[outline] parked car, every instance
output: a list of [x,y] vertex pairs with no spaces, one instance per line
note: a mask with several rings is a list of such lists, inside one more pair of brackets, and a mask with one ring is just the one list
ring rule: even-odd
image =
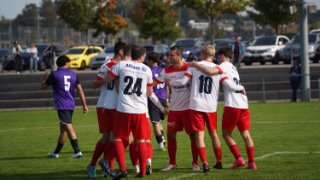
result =
[[320,29],[313,29],[315,30],[311,30],[310,33],[311,34],[320,34]]
[[114,54],[114,46],[109,46],[111,47],[107,47],[96,56],[92,57],[90,61],[90,67],[92,70],[96,70],[96,69],[100,68],[100,66],[112,58],[113,58]]
[[252,45],[247,47],[245,52],[244,55],[243,62],[244,60],[245,65],[250,65],[254,62],[258,62],[263,65],[267,62],[272,62],[272,64],[278,64],[280,60],[279,53],[279,51],[285,47],[285,45],[291,40],[287,37],[282,35],[278,35],[276,36],[265,36],[259,37],[253,41]]
[[[38,47],[37,45],[38,51],[38,52],[42,52],[38,54],[39,59],[38,64],[38,69],[41,71],[43,71],[48,68],[51,68],[50,59],[51,57],[52,59],[52,54],[45,52],[49,52],[51,47],[49,44],[42,44]],[[67,47],[65,45],[61,44],[56,44],[56,55],[57,57],[61,55],[66,51]]]
[[[300,57],[301,50],[300,46],[301,40],[301,36],[299,35],[297,35],[293,37],[292,42],[287,44],[286,46],[283,50],[280,56],[281,58],[290,63],[292,58],[299,59]],[[309,59],[313,61],[314,63],[318,63],[320,59],[320,55],[318,55],[317,51],[319,51],[320,47],[320,34],[309,34],[308,37],[308,47]]]
[[200,51],[201,47],[207,42],[202,38],[180,38],[182,39],[178,39],[170,46],[175,46],[175,45],[179,46],[183,48],[183,57],[186,59],[188,57],[189,53],[191,53],[198,58],[200,58]]
[[1,69],[0,71],[7,70],[11,70],[15,68],[13,57],[12,50],[10,49],[0,49],[0,63]]
[[165,44],[152,44],[150,45],[144,45],[144,47],[147,51],[148,52],[157,52],[160,56],[160,60],[164,60],[167,59],[169,51],[169,46]]
[[74,46],[76,47],[69,48],[65,53],[65,55],[69,57],[71,61],[69,64],[69,68],[73,69],[84,70],[85,70],[86,67],[90,67],[90,59],[93,57],[98,55],[103,50],[101,47],[97,46]]

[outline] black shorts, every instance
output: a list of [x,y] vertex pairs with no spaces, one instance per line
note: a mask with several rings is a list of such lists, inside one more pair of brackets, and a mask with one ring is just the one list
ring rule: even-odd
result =
[[[148,100],[148,107],[150,119],[152,123],[158,123],[161,121],[159,120],[164,120],[164,115],[158,107],[151,102],[153,101]],[[159,99],[159,100],[163,106],[164,107],[166,108],[166,100],[162,99]]]
[[57,110],[59,119],[60,119],[60,124],[72,124],[72,120],[73,110]]

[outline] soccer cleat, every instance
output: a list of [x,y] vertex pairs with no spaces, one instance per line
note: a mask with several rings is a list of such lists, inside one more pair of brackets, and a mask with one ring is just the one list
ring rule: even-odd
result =
[[200,166],[199,168],[198,164],[192,164],[192,167],[193,171],[200,171]]
[[133,166],[134,170],[134,173],[139,174],[140,172],[140,170],[139,165],[135,165]]
[[113,180],[119,180],[119,179],[127,177],[128,174],[127,171],[121,171],[121,170],[117,172],[113,178]]
[[216,162],[216,164],[212,167],[215,169],[223,169],[222,162]]
[[136,177],[137,178],[141,178],[145,177],[141,172],[137,174]]
[[[103,171],[109,175],[109,176],[113,177],[117,174],[115,172],[111,171],[110,166],[110,164],[103,159],[101,159],[100,161],[99,159],[99,164]],[[107,176],[105,175],[104,175],[105,177]]]
[[54,152],[49,152],[48,155],[49,158],[59,158],[59,154],[55,154]]
[[87,167],[88,178],[96,178],[96,170],[95,166],[91,166],[90,163]]
[[177,168],[177,165],[175,165],[169,164],[167,167],[161,170],[163,172],[168,172]]
[[210,169],[208,165],[209,164],[203,164],[203,173],[205,173],[209,171],[210,171]]
[[150,162],[147,162],[146,173],[146,175],[151,175],[152,173],[152,166]]
[[254,162],[250,162],[248,165],[248,169],[257,170],[256,164]]
[[77,152],[79,153],[74,153],[72,156],[72,158],[76,159],[77,158],[81,158],[83,155],[81,151]]
[[233,164],[231,167],[231,169],[235,169],[241,167],[245,165],[245,163],[244,159],[240,156]]

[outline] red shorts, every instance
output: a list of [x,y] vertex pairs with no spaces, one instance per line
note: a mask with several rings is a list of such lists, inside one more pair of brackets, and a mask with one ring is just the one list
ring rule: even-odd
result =
[[115,116],[116,121],[113,125],[113,129],[114,137],[117,139],[124,139],[128,141],[128,138],[131,131],[134,139],[135,140],[147,139],[150,133],[151,133],[150,128],[150,122],[147,120],[145,112],[144,114],[132,114],[120,112],[116,111]]
[[112,132],[113,128],[114,115],[115,115],[116,110],[114,109],[96,108],[97,115],[98,117],[98,121],[99,129],[100,133],[107,132]]
[[189,110],[190,119],[191,123],[191,127],[192,131],[196,132],[199,131],[204,131],[205,129],[205,125],[207,125],[207,128],[209,132],[213,132],[217,127],[217,117],[216,112],[202,112],[193,110]]
[[182,131],[183,129],[184,128],[187,134],[191,134],[192,132],[190,120],[189,114],[189,110],[184,110],[182,111],[169,111],[168,115],[168,119],[167,128],[168,133],[173,133],[178,131]]
[[224,110],[222,124],[222,129],[224,130],[233,131],[233,130],[237,125],[238,130],[241,131],[249,130],[250,128],[250,113],[248,109],[241,109],[229,107],[224,107]]

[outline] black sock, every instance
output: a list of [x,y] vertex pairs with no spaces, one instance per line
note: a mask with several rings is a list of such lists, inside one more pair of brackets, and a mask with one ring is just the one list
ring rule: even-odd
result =
[[59,154],[64,145],[65,144],[60,144],[59,141],[54,152],[55,154]]
[[75,154],[80,152],[80,149],[78,144],[78,140],[76,139],[72,140],[70,140],[72,146]]
[[162,135],[157,135],[156,138],[158,144],[162,142],[163,140]]
[[164,132],[165,131],[161,130],[161,135],[164,136]]

